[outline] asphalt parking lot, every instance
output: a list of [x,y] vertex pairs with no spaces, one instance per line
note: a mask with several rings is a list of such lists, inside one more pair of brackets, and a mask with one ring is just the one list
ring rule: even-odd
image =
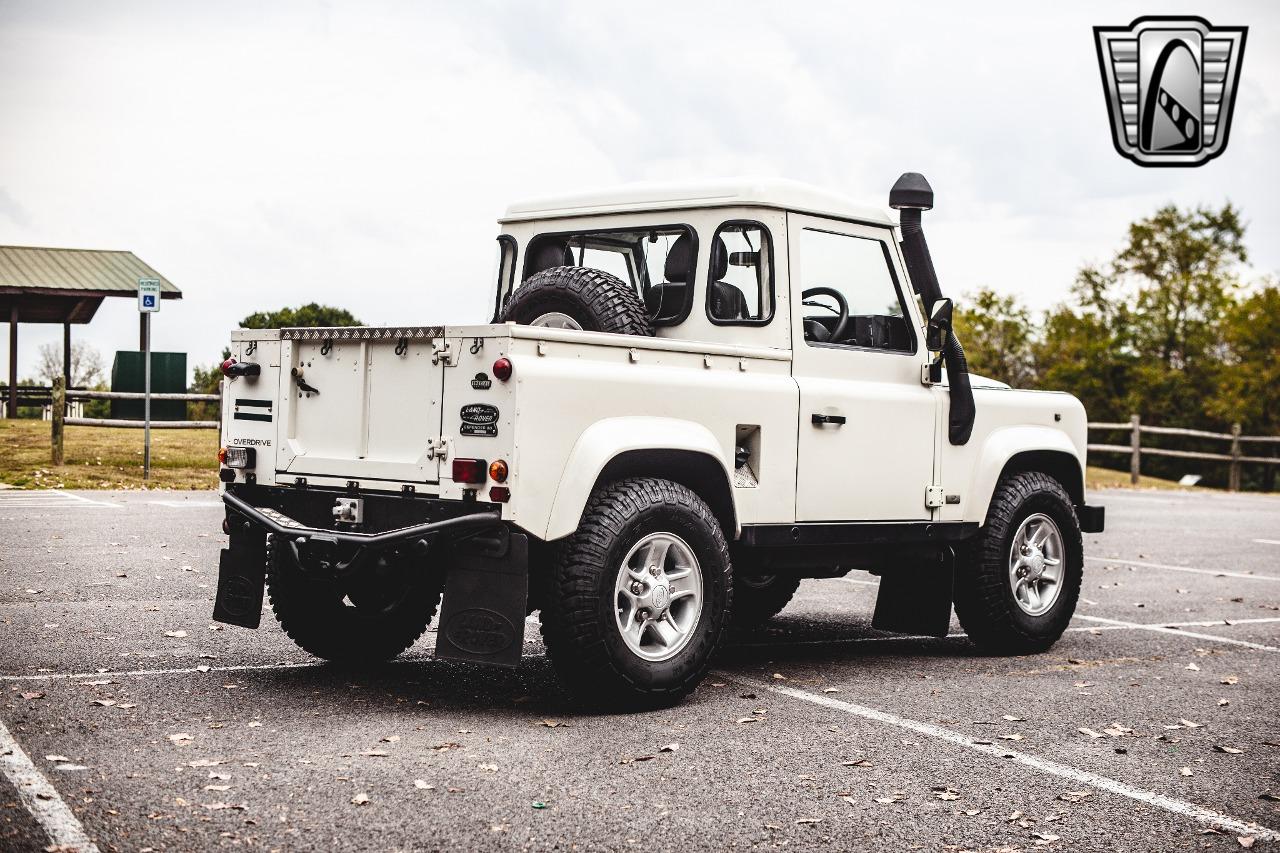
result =
[[948,639],[900,638],[870,629],[876,582],[868,575],[805,583],[793,604],[763,630],[735,637],[702,687],[677,709],[633,715],[583,715],[561,698],[532,623],[521,667],[502,671],[434,661],[430,632],[404,658],[355,676],[320,664],[292,646],[268,615],[256,633],[210,622],[222,513],[212,493],[0,492],[0,850],[34,850],[87,840],[101,850],[501,850],[514,849],[1221,850],[1280,846],[1280,497],[1112,491],[1090,497],[1108,508],[1108,533],[1087,536],[1084,596],[1072,628],[1049,654],[1018,658],[980,657],[955,628]]

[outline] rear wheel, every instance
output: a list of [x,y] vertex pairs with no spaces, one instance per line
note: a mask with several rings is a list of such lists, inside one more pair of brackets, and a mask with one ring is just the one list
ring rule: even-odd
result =
[[1045,651],[1057,641],[1074,615],[1082,580],[1083,553],[1081,533],[1070,497],[1058,481],[1040,472],[1020,472],[999,481],[981,535],[966,543],[957,555],[955,586],[955,611],[968,636],[983,650],[999,654],[1025,654]]
[[653,336],[653,328],[644,306],[634,288],[617,277],[599,270],[582,267],[562,266],[548,269],[531,276],[518,287],[501,313],[500,319],[524,325],[635,335]]
[[735,573],[734,601],[732,617],[732,624],[738,628],[751,628],[761,625],[782,611],[792,598],[799,587],[800,579],[777,575],[744,575]]
[[723,637],[732,597],[732,576],[727,546],[719,524],[707,504],[682,485],[659,479],[635,477],[600,487],[591,497],[578,530],[565,542],[554,564],[542,613],[542,629],[548,652],[563,683],[582,700],[607,706],[656,707],[672,704],[694,689],[707,672],[711,656]]
[[273,612],[288,636],[303,650],[326,660],[351,665],[375,663],[391,659],[409,648],[424,633],[438,606],[442,592],[437,577],[423,566],[420,558],[394,552],[378,556],[361,568],[358,576],[344,582],[304,576],[287,547],[267,547],[267,587]]

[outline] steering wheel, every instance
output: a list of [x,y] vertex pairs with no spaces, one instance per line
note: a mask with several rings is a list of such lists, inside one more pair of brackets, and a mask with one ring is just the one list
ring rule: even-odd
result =
[[[846,298],[838,290],[828,287],[813,287],[802,291],[802,305],[821,308],[835,312],[838,316],[835,326],[825,340],[837,341],[841,340],[847,327],[849,319],[849,308]],[[824,324],[820,323],[818,317],[804,317],[807,332],[812,339],[823,340],[819,335],[814,334],[809,330],[815,326],[825,332],[826,328]],[[833,299],[837,307],[833,307],[819,302],[808,301],[815,296],[826,296]]]

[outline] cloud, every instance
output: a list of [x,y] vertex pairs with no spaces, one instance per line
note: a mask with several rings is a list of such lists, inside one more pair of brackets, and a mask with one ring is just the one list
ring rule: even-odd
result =
[[[944,286],[954,293],[988,284],[1044,307],[1063,296],[1080,262],[1109,256],[1128,222],[1164,203],[1238,203],[1251,221],[1255,262],[1263,270],[1280,269],[1280,249],[1259,238],[1280,228],[1272,150],[1280,118],[1270,80],[1280,79],[1275,7],[1258,5],[1214,12],[1226,23],[1253,24],[1233,137],[1226,157],[1199,170],[1143,170],[1119,158],[1110,145],[1092,38],[1093,24],[1128,23],[1108,6],[924,5],[860,8],[844,3],[653,3],[626,9],[593,3],[58,3],[10,3],[0,6],[0,157],[7,166],[0,207],[5,242],[133,250],[185,290],[182,303],[166,303],[154,332],[157,346],[188,351],[192,363],[214,361],[235,321],[253,311],[312,301],[340,304],[368,322],[468,322],[487,317],[497,217],[510,200],[635,180],[672,180],[752,173],[798,178],[881,204],[900,171],[923,170],[939,192],[929,234]],[[135,321],[129,300],[109,300],[91,326],[75,331],[105,351],[133,346]],[[23,327],[23,367],[34,364],[34,348],[57,330]]]

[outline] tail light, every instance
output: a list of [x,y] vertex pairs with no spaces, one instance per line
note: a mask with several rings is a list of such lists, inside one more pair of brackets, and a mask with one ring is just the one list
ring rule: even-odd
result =
[[221,457],[225,453],[225,463],[229,468],[242,469],[256,467],[256,449],[246,447],[230,447],[219,453]]
[[503,357],[496,359],[492,366],[492,372],[495,377],[501,381],[505,381],[509,380],[513,372],[513,365],[509,358]]
[[224,376],[231,378],[243,376],[259,376],[261,371],[260,364],[249,362],[238,362],[234,357],[230,357],[220,364],[220,370]]
[[479,485],[485,482],[487,471],[487,463],[484,459],[462,458],[455,458],[452,463],[452,478],[454,482]]

